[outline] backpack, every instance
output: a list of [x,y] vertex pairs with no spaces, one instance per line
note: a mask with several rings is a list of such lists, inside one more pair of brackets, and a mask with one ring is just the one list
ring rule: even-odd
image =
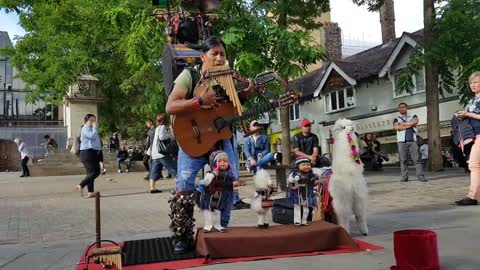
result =
[[196,85],[200,76],[197,71],[192,67],[201,63],[200,55],[201,53],[198,48],[194,48],[187,46],[183,44],[172,44],[168,43],[164,45],[162,56],[162,72],[165,92],[168,97],[173,89],[175,80],[181,72],[185,69],[189,69],[192,75],[192,85]]

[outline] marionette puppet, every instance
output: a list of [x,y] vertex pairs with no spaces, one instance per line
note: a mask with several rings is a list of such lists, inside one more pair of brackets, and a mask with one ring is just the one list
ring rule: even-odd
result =
[[254,177],[254,181],[255,191],[254,196],[251,203],[251,208],[256,212],[257,216],[258,223],[257,224],[259,229],[265,229],[269,228],[269,222],[271,218],[271,209],[273,205],[273,200],[270,199],[273,191],[273,186],[271,178],[268,172],[262,169],[257,172]]
[[227,153],[223,151],[215,151],[210,156],[210,166],[213,171],[207,172],[203,180],[202,179],[197,187],[197,205],[202,210],[204,217],[204,222],[203,231],[207,233],[215,229],[220,232],[225,232],[226,228],[221,226],[220,215],[222,211],[231,211],[231,207],[233,204],[233,187],[236,180],[231,172]]
[[315,189],[320,181],[318,175],[312,172],[311,162],[308,158],[298,157],[293,168],[288,178],[288,183],[290,184],[289,189],[288,199],[294,206],[294,224],[299,226],[302,225],[309,225],[307,218],[309,211],[309,207],[316,208],[317,204]]

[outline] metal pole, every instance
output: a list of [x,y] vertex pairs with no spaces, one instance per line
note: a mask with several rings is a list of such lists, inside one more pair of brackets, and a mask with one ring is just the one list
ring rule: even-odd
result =
[[99,192],[95,192],[95,212],[96,230],[96,247],[99,248],[101,247],[101,229],[100,210],[100,194]]

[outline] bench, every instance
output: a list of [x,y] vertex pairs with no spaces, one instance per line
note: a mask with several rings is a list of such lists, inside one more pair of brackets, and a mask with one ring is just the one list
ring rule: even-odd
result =
[[280,188],[280,190],[288,192],[287,191],[287,170],[289,171],[292,167],[288,165],[272,165],[270,166],[265,166],[264,169],[269,170],[275,170],[276,175],[275,180],[276,178],[276,185],[277,189]]

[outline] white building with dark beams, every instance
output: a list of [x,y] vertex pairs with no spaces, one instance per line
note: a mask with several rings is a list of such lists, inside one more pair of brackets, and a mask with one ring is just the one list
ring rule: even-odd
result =
[[[298,129],[300,122],[303,118],[316,121],[311,130],[318,135],[321,141],[323,154],[329,151],[326,141],[330,130],[337,119],[346,118],[354,120],[359,134],[375,133],[382,144],[382,150],[391,156],[391,162],[398,161],[396,134],[393,128],[393,121],[397,114],[397,105],[403,101],[409,105],[409,112],[418,116],[419,120],[419,135],[423,138],[427,138],[426,127],[427,117],[424,70],[419,70],[418,75],[412,77],[414,88],[411,93],[397,94],[395,90],[396,80],[400,71],[407,66],[412,55],[418,46],[423,46],[423,30],[412,33],[403,33],[401,37],[389,41],[383,44],[340,60],[333,60],[323,67],[293,81],[292,84],[304,94],[303,101],[299,106],[298,119],[291,120],[291,129]],[[451,94],[446,93],[444,97],[440,96],[440,128],[443,145],[447,146],[451,128],[450,120],[454,112],[462,108],[459,102],[458,91]],[[272,134],[278,131],[282,128],[278,125],[271,125]]]

